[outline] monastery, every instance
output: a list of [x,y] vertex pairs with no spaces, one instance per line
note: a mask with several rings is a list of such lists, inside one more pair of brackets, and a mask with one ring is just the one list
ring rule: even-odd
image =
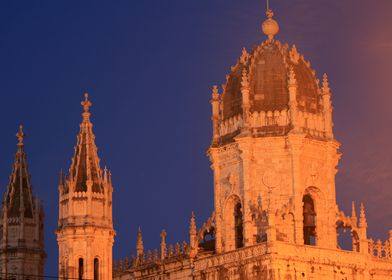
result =
[[[112,208],[113,187],[110,170],[101,168],[90,117],[91,103],[87,94],[82,102],[82,120],[69,173],[59,175],[59,214],[56,232],[59,250],[59,279],[119,280],[164,279],[227,280],[254,280],[258,279],[285,280],[313,279],[366,280],[392,279],[392,230],[387,241],[374,241],[367,234],[367,222],[363,203],[357,208],[353,202],[350,216],[340,210],[336,202],[335,177],[341,155],[338,141],[334,138],[331,95],[327,74],[323,75],[321,85],[310,64],[296,48],[274,39],[280,28],[271,10],[267,8],[267,18],[262,24],[262,30],[266,37],[264,41],[251,51],[245,49],[227,76],[222,89],[214,85],[211,98],[213,131],[211,144],[208,150],[213,175],[214,213],[197,229],[195,214],[191,214],[189,226],[189,242],[167,245],[165,230],[161,232],[160,249],[145,250],[141,230],[137,231],[136,255],[113,262],[112,249],[116,233],[113,227]],[[24,149],[24,134],[21,126],[17,135],[18,141],[14,166],[1,208],[0,233],[0,267],[2,275],[17,280],[19,274],[36,275],[29,279],[39,279],[43,272],[45,257],[43,238],[43,206],[33,195]],[[351,250],[340,248],[338,232],[343,229],[349,233],[351,240]]]

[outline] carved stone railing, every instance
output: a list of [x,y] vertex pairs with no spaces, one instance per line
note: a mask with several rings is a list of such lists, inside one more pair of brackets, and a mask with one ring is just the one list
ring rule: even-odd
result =
[[232,133],[241,128],[243,125],[242,115],[239,115],[232,117],[221,122],[220,128],[219,135],[222,136]]
[[132,256],[129,259],[128,257],[121,259],[117,262],[113,260],[113,275],[115,276],[120,275],[128,271],[133,270],[145,269],[147,268],[154,267],[161,264],[174,261],[188,258],[189,249],[189,245],[184,241],[181,246],[179,242],[174,245],[168,245],[167,247],[168,249],[166,254],[162,259],[158,249],[153,250],[155,251],[148,250],[146,255],[143,255],[138,257]]
[[195,264],[195,270],[204,270],[208,268],[225,264],[234,263],[238,263],[246,259],[254,258],[260,256],[267,254],[267,243],[260,243],[260,244],[248,247],[246,247],[229,252],[204,258],[199,260]]
[[[254,112],[250,114],[249,119],[249,123],[250,127],[254,128],[258,128],[274,126],[285,127],[289,126],[290,122],[290,111],[286,109],[279,111],[278,110],[272,111],[266,111]],[[323,137],[326,132],[326,126],[328,125],[325,121],[323,113],[315,114],[307,112],[299,111],[297,113],[297,118],[298,126],[304,130],[308,134],[315,137]],[[238,115],[225,120],[220,123],[219,136],[224,136],[232,133],[242,128],[243,126],[243,119],[241,114]]]
[[276,125],[281,126],[287,126],[289,123],[289,114],[288,110],[284,110],[280,111],[274,110],[276,111],[268,111],[254,112],[251,114],[250,121],[251,127],[255,127],[255,128],[259,127],[272,126]]
[[298,111],[298,125],[304,129],[309,135],[317,137],[322,137],[325,132],[325,126],[326,126],[323,115],[321,114],[314,114],[306,112]]
[[369,239],[368,242],[368,252],[372,257],[382,259],[392,259],[391,254],[391,248],[390,244],[388,240],[383,243],[382,242],[381,240],[377,240],[375,243],[373,239]]

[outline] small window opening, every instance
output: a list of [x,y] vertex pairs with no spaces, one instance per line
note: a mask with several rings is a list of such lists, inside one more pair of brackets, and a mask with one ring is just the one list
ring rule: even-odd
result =
[[235,228],[235,246],[236,248],[240,248],[243,247],[243,221],[242,208],[241,203],[237,203],[234,208]]
[[83,258],[79,258],[78,267],[78,279],[81,280],[83,279],[84,273],[84,262]]
[[309,194],[308,194],[303,197],[303,224],[304,244],[307,245],[316,245],[316,213],[314,208],[314,204],[313,200]]
[[99,260],[98,258],[94,258],[94,280],[99,280]]

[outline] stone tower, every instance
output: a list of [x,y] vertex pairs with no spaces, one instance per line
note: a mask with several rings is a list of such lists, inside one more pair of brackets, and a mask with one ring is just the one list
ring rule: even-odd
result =
[[24,150],[24,134],[21,125],[17,134],[18,141],[15,160],[7,189],[3,199],[0,224],[1,241],[0,246],[0,260],[1,278],[17,279],[21,277],[25,279],[35,276],[39,279],[43,276],[45,256],[43,238],[43,221],[44,215],[42,205],[39,203],[38,198],[33,196],[31,182],[31,178],[28,171],[28,167]]
[[98,280],[107,280],[112,279],[112,248],[115,234],[112,221],[112,194],[113,190],[110,172],[105,168],[102,172],[95,142],[95,137],[93,133],[89,109],[92,105],[86,92],[85,100],[81,103],[84,111],[74,155],[68,176],[60,175],[59,190],[59,212],[58,227],[56,232],[59,249],[59,277]]
[[216,222],[216,252],[225,252],[267,241],[279,240],[297,244],[317,245],[326,248],[336,248],[336,219],[335,180],[336,168],[340,155],[338,151],[339,143],[334,139],[329,85],[325,74],[321,86],[309,62],[297,51],[295,46],[290,47],[275,40],[274,36],[279,30],[278,23],[274,20],[272,10],[267,10],[267,20],[262,23],[263,32],[267,35],[266,40],[250,52],[244,49],[241,56],[228,75],[221,94],[217,87],[213,87],[212,100],[213,139],[209,152],[214,174],[214,183]]

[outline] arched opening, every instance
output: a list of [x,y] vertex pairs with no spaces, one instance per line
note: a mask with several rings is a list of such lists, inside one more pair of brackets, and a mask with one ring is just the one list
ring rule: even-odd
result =
[[338,249],[346,250],[350,251],[359,252],[360,250],[360,245],[358,233],[357,233],[355,229],[354,231],[351,224],[347,224],[342,221],[338,220],[336,224],[337,234],[337,245]]
[[225,243],[224,241],[225,250],[228,251],[243,247],[244,243],[243,238],[244,238],[243,231],[243,221],[242,204],[238,196],[232,194],[227,200],[225,204],[224,213],[224,222],[225,230],[223,231],[225,235]]
[[94,258],[94,280],[99,280],[99,260],[98,258]]
[[62,269],[60,272],[60,274],[64,279],[68,279],[68,258],[66,257],[64,258],[63,259],[62,266],[61,270]]
[[235,245],[236,249],[239,248],[243,247],[243,222],[242,207],[240,202],[237,202],[237,203],[234,208],[235,232]]
[[81,280],[83,279],[84,273],[84,262],[83,258],[79,258],[78,263],[78,279]]
[[312,198],[309,194],[305,194],[303,198],[303,226],[304,244],[307,245],[316,245],[316,213],[314,205],[314,202]]

